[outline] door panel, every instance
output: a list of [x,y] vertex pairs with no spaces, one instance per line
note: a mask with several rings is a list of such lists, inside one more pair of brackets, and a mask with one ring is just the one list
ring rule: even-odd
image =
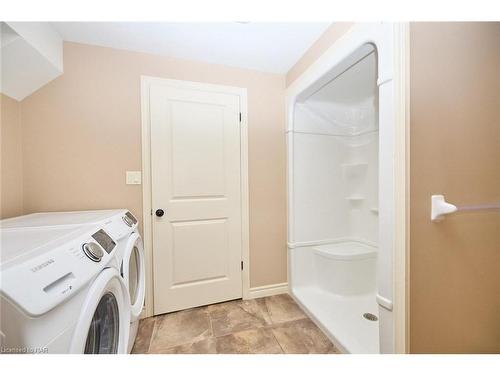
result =
[[239,96],[203,89],[181,88],[159,83],[150,86],[151,150],[152,174],[152,201],[153,211],[159,208],[166,210],[163,217],[153,217],[154,292],[154,313],[158,314],[242,297],[241,263],[241,201]]
[[227,241],[228,236],[226,219],[209,220],[173,223],[173,248],[174,252],[172,257],[173,275],[173,286],[183,285],[192,281],[215,280],[225,278],[227,274],[226,263],[226,259],[230,256]]
[[[173,198],[208,197],[221,197],[225,196],[224,133],[224,107],[197,103],[171,102],[172,130],[172,139],[175,141],[172,146],[172,170]],[[198,125],[203,122],[203,126]]]

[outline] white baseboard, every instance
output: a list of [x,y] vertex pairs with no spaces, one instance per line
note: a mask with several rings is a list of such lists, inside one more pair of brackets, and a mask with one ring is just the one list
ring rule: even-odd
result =
[[279,294],[288,293],[288,284],[286,281],[285,283],[273,284],[258,287],[250,288],[249,293],[249,299],[265,297]]
[[139,316],[139,320],[141,320],[147,318],[148,316],[146,312],[146,308],[144,305]]

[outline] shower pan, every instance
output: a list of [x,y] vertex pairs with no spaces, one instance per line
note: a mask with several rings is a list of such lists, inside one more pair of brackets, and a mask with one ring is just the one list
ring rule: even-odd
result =
[[396,235],[394,226],[397,205],[394,166],[395,136],[395,110],[393,68],[394,27],[389,24],[357,24],[342,38],[338,41],[287,90],[288,120],[287,138],[288,150],[288,209],[289,288],[291,294],[341,351],[352,353],[395,353],[393,312],[394,308],[393,254]]

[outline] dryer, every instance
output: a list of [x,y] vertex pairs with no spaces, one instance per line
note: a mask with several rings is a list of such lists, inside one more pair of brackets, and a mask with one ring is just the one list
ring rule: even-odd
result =
[[102,225],[88,224],[88,225],[33,227],[1,227],[1,243],[2,249],[0,261],[1,280],[0,289],[0,313],[1,347],[3,353],[126,353],[128,348],[130,313],[130,304],[127,288],[114,263],[118,245]]
[[113,210],[77,211],[67,212],[58,212],[36,213],[14,218],[3,220],[1,224],[3,228],[17,228],[22,227],[26,228],[41,227],[58,227],[79,226],[92,224],[101,225],[117,243],[117,247],[112,264],[119,272],[124,280],[130,300],[130,328],[128,352],[132,349],[137,332],[139,319],[145,301],[145,257],[142,239],[138,231],[138,221],[127,209],[115,209]]

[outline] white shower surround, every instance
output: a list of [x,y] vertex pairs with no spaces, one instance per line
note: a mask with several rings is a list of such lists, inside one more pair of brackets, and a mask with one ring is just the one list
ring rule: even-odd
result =
[[[288,150],[288,246],[290,250],[299,247],[319,245],[332,241],[296,242],[294,230],[295,222],[293,161],[294,149],[294,112],[298,97],[308,97],[357,60],[359,56],[366,55],[367,46],[375,47],[378,67],[378,77],[377,81],[379,106],[379,186],[378,205],[379,219],[378,245],[379,249],[377,265],[377,301],[379,305],[379,349],[381,353],[406,352],[406,297],[405,293],[406,255],[405,247],[406,191],[405,133],[406,129],[405,104],[405,95],[406,53],[408,32],[406,24],[376,23],[378,24],[356,24],[330,48],[305,72],[287,89],[286,96],[288,120],[287,134]],[[328,323],[311,314],[318,324],[335,343],[335,333],[328,330]],[[311,313],[294,292],[293,277],[289,257],[290,293]],[[367,301],[356,301],[359,306]]]

